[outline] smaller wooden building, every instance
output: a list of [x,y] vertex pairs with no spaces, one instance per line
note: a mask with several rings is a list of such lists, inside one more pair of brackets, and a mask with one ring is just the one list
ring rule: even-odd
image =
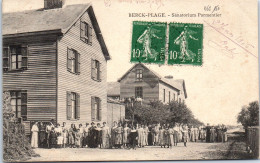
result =
[[[159,100],[163,102],[164,103],[168,103],[173,100],[177,101],[181,103],[184,103],[187,97],[187,94],[185,85],[185,81],[182,79],[177,79],[177,80],[170,77],[169,76],[163,77],[152,70],[148,68],[143,64],[141,63],[137,63],[139,64],[136,64],[125,73],[118,81],[120,84],[120,98],[122,99],[131,97],[140,98],[147,102],[155,100]],[[118,86],[115,83],[114,86]],[[116,90],[116,88],[113,89]]]

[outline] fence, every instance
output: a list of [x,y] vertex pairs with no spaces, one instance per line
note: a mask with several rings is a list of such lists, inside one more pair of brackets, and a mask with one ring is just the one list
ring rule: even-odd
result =
[[259,156],[259,126],[254,126],[252,127],[248,127],[247,137],[247,141],[249,150],[250,151],[252,152],[254,158],[258,158]]

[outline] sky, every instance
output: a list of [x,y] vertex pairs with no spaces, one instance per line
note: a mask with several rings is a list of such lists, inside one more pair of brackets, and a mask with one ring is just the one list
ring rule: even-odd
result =
[[[175,22],[196,23],[200,23],[204,25],[203,38],[203,66],[184,65],[180,66],[149,64],[145,65],[160,74],[161,76],[172,75],[174,79],[184,79],[188,96],[186,103],[198,119],[205,123],[236,125],[236,117],[243,106],[251,102],[259,99],[258,72],[258,47],[257,43],[258,39],[257,22],[257,3],[249,0],[241,0],[235,1],[227,0],[223,2],[217,0],[213,1],[207,0],[202,1],[198,0],[189,0],[183,1],[169,0],[93,0],[92,3],[97,19],[110,54],[112,59],[108,61],[107,70],[107,81],[116,81],[133,65],[130,61],[132,26],[132,21],[142,21]],[[135,17],[129,17],[129,13],[165,13],[170,16],[173,13],[205,13],[205,6],[218,7],[221,17],[215,18],[209,17],[197,17],[193,18],[185,17],[155,17],[151,18]],[[13,12],[41,8],[43,7],[43,0],[3,0],[3,12]],[[65,5],[87,3],[92,1],[84,0],[66,0]]]

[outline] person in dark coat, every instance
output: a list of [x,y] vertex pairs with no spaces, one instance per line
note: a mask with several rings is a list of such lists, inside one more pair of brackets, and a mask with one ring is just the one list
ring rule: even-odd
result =
[[212,126],[212,128],[210,130],[210,142],[215,142],[216,140],[216,130],[214,126]]
[[96,135],[97,137],[95,124],[93,121],[91,124],[91,127],[89,129],[89,140],[88,144],[89,142],[89,147],[92,148],[96,148],[97,147],[96,140]]
[[50,138],[49,143],[50,141],[50,146],[51,148],[56,147],[57,141],[57,136],[54,130],[54,127],[52,127],[52,131],[51,129],[49,140]]
[[152,125],[149,125],[148,128],[148,145],[151,146],[153,145],[153,141],[152,128],[153,128]]
[[40,148],[44,148],[45,147],[47,142],[46,139],[45,125],[41,122],[39,124],[39,146]]
[[206,129],[206,142],[210,142],[210,137],[211,133],[210,130],[211,128],[208,123],[205,129]]
[[50,123],[46,126],[46,139],[47,147],[49,148],[51,143],[50,142],[50,133],[52,129],[53,127],[54,129],[54,126],[52,122],[48,122]]
[[95,128],[96,132],[95,130],[96,134],[96,146],[100,147],[101,149],[102,145],[102,131],[100,123],[97,123],[97,127]]
[[135,149],[136,151],[137,140],[138,134],[135,127],[133,125],[129,134],[129,140],[130,148]]

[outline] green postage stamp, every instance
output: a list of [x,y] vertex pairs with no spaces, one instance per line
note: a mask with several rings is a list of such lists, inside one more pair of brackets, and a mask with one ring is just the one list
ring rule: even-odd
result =
[[203,36],[203,24],[195,24],[175,23],[170,23],[169,26],[169,37],[168,58],[168,64],[183,64],[198,65],[202,65],[202,58]]
[[131,57],[131,62],[153,63],[164,64],[165,60],[165,53],[166,37],[167,23],[157,22],[150,22],[134,21],[133,24],[132,40]]

